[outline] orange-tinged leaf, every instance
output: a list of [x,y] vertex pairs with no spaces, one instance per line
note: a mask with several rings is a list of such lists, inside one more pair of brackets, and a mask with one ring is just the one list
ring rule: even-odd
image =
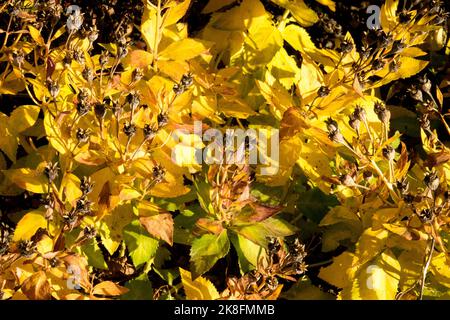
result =
[[161,239],[168,243],[169,245],[173,245],[173,234],[174,228],[172,215],[168,213],[166,214],[161,214],[150,216],[144,217],[140,217],[139,220],[141,223],[151,235],[159,239]]
[[204,41],[196,39],[187,38],[176,42],[172,43],[162,51],[159,55],[159,59],[173,60],[177,60],[186,61],[194,58],[200,55],[200,54],[207,53],[210,47],[211,47],[211,43]]
[[43,271],[38,271],[30,277],[24,281],[21,288],[22,292],[31,300],[46,300],[51,299],[51,287],[47,279],[46,273]]
[[118,296],[126,293],[130,290],[126,288],[116,284],[114,282],[110,281],[103,281],[95,286],[93,290],[93,294],[95,295],[114,296]]

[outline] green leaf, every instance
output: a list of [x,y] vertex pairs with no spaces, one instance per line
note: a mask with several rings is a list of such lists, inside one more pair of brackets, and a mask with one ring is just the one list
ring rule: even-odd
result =
[[84,253],[88,260],[88,264],[93,267],[95,268],[102,269],[108,269],[108,267],[104,259],[102,252],[94,239],[92,239],[92,240],[85,244],[80,248],[80,252]]
[[336,196],[332,195],[327,195],[318,188],[313,188],[301,194],[299,201],[299,209],[306,217],[310,219],[314,222],[319,223],[328,212],[330,208],[336,206],[340,204]]
[[193,241],[190,253],[191,259],[191,266],[193,278],[196,278],[211,269],[217,261],[227,255],[230,247],[228,236],[226,229],[218,235],[214,234],[207,234]]
[[132,280],[128,281],[124,286],[130,290],[119,298],[122,300],[153,300],[153,289],[151,283],[148,278],[147,274],[143,273],[138,277]]
[[238,234],[234,234],[230,239],[238,255],[238,260],[240,269],[243,274],[255,269],[258,263],[258,260],[266,254],[264,248],[258,245],[244,237]]
[[148,233],[138,220],[134,220],[124,228],[123,232],[123,236],[131,258],[135,267],[138,267],[154,258],[159,245],[159,241],[148,235]]

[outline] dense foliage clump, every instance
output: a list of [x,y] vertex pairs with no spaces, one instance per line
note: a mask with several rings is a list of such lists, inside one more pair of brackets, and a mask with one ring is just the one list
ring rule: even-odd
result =
[[[430,299],[450,297],[449,227],[450,223],[450,130],[448,102],[450,95],[450,42],[447,38],[449,9],[442,1],[387,0],[383,1],[279,0],[134,0],[130,1],[2,0],[0,8],[0,299]],[[226,133],[232,129],[260,133],[256,147],[250,135],[232,150],[206,132]],[[261,144],[261,132],[269,140],[276,137],[275,143]],[[253,160],[254,150],[259,151],[256,164]]]

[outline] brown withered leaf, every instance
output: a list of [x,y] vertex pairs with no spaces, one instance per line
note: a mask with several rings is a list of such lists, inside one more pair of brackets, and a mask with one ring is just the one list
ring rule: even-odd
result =
[[294,107],[291,107],[284,113],[281,121],[280,130],[280,140],[287,139],[294,136],[302,130],[309,127],[301,115],[300,110]]
[[218,235],[219,234],[223,231],[223,227],[221,222],[216,220],[214,220],[207,218],[199,218],[201,219],[197,220],[196,224],[199,228],[213,233]]
[[444,150],[442,151],[437,153],[433,153],[428,155],[427,164],[428,167],[434,167],[447,162],[450,161],[450,152],[446,150]]
[[280,212],[283,208],[283,206],[267,206],[259,204],[253,204],[251,205],[254,211],[254,213],[248,217],[248,221],[253,222],[260,222],[265,220],[271,217]]
[[130,290],[126,288],[116,284],[114,282],[110,281],[103,281],[95,286],[92,292],[93,295],[114,296],[118,296],[126,293]]
[[46,273],[44,271],[40,271],[35,273],[31,276],[25,280],[21,288],[23,293],[31,300],[47,300],[51,299],[51,287],[47,279]]
[[173,238],[174,224],[173,219],[171,214],[167,213],[165,214],[161,214],[139,218],[140,222],[151,235],[159,239],[163,240],[172,246],[173,244]]

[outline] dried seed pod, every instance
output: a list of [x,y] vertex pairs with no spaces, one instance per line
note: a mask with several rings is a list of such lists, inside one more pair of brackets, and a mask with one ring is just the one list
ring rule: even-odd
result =
[[354,178],[349,174],[345,174],[341,176],[340,179],[341,184],[348,187],[352,187],[356,185]]
[[141,80],[143,78],[144,74],[142,70],[143,69],[137,68],[133,70],[132,75],[132,80],[133,82],[137,82]]
[[400,181],[397,181],[396,185],[398,190],[399,190],[402,195],[406,195],[409,189],[409,183],[406,178]]
[[376,114],[380,121],[386,125],[388,125],[390,120],[391,114],[389,110],[383,104],[379,102],[375,102],[374,109],[375,114]]
[[166,171],[165,170],[162,166],[158,164],[159,165],[154,166],[152,170],[152,176],[155,182],[155,183],[159,183],[163,181],[165,176]]
[[437,190],[438,189],[440,184],[440,180],[438,175],[436,171],[433,171],[425,175],[424,180],[424,182],[429,189],[433,191]]
[[404,43],[400,40],[396,40],[393,44],[392,48],[391,53],[396,54],[401,52],[406,48],[406,44]]
[[80,182],[80,189],[82,192],[84,196],[85,196],[92,192],[94,185],[92,182],[90,177],[83,176]]
[[97,118],[98,119],[103,119],[106,114],[106,105],[103,103],[96,103],[94,107],[94,111]]
[[167,113],[161,113],[157,116],[158,128],[161,128],[167,125],[169,120]]
[[83,116],[88,113],[91,109],[91,105],[87,103],[79,102],[77,105],[77,111],[80,117]]
[[344,54],[344,55],[349,53],[353,50],[354,46],[351,42],[346,41],[342,41],[342,42],[339,48],[339,51]]
[[140,102],[139,92],[131,92],[127,97],[127,101],[132,109],[134,110],[135,109],[139,106]]
[[145,123],[143,131],[144,133],[144,137],[146,140],[150,140],[154,138],[155,137],[157,132],[151,125]]
[[94,77],[94,73],[91,69],[86,66],[83,70],[82,72],[82,76],[87,82],[91,83],[93,81]]
[[355,114],[351,114],[349,117],[349,121],[348,122],[351,128],[357,132],[358,133],[359,133],[360,125],[360,120],[353,115]]
[[432,86],[432,84],[430,80],[428,79],[426,74],[423,75],[423,76],[419,78],[419,82],[421,86],[421,90],[429,94],[430,94]]
[[124,125],[123,130],[124,134],[128,137],[132,137],[136,132],[136,126],[133,124],[129,122],[126,122]]
[[87,143],[89,140],[90,135],[87,129],[78,128],[76,131],[76,137],[79,143],[82,144]]
[[389,145],[388,145],[382,149],[383,158],[384,156],[387,160],[392,161],[395,159],[395,152],[394,148]]
[[33,254],[37,252],[37,248],[35,243],[31,240],[20,240],[17,247],[21,255],[27,258],[31,257]]
[[317,93],[319,97],[325,97],[329,95],[331,91],[328,87],[324,86],[321,86],[318,91],[318,93]]
[[434,210],[426,208],[426,209],[421,210],[418,214],[419,219],[423,222],[421,223],[426,223],[430,222],[434,219],[435,213],[434,215]]
[[183,74],[181,81],[180,80],[180,85],[181,85],[186,89],[190,87],[193,83],[193,78],[191,74],[185,74],[184,76]]
[[81,27],[83,22],[83,14],[79,11],[81,10],[74,10],[69,16],[67,20],[66,26],[69,33],[73,33],[79,30],[80,30]]
[[105,67],[105,66],[109,61],[110,57],[108,52],[107,51],[103,51],[100,56],[99,60],[101,67]]
[[378,71],[383,69],[384,68],[386,63],[382,60],[381,59],[377,59],[375,60],[374,60],[372,64],[372,68],[374,71]]
[[325,121],[325,122],[327,126],[327,130],[330,132],[339,130],[338,125],[338,123],[330,117]]
[[99,35],[98,30],[95,24],[93,27],[90,27],[90,31],[88,33],[88,40],[89,40],[91,44],[97,40]]
[[44,171],[44,173],[48,179],[50,183],[51,183],[56,180],[56,179],[59,175],[59,169],[58,162],[53,163],[49,162],[45,168]]
[[55,81],[49,80],[48,83],[48,89],[50,93],[50,94],[55,100],[58,95],[59,95],[60,89],[60,88],[59,84]]
[[411,87],[407,89],[407,91],[411,97],[412,98],[417,101],[423,101],[423,94],[421,90],[415,85],[412,85]]
[[365,110],[361,107],[360,106],[356,106],[354,111],[353,114],[354,118],[360,121],[365,122],[367,118]]
[[97,230],[92,226],[86,226],[83,230],[83,235],[86,239],[90,239],[94,238],[97,234]]
[[330,131],[328,135],[329,139],[334,142],[337,143],[345,144],[345,140],[342,134],[341,134],[339,130],[334,130],[336,131]]
[[84,65],[85,63],[85,56],[83,51],[78,49],[73,52],[73,57],[79,64]]
[[125,46],[119,46],[118,48],[118,52],[117,57],[119,60],[123,59],[126,55],[127,57],[128,52],[128,48]]
[[19,51],[14,51],[12,55],[13,57],[13,64],[19,68],[19,70],[22,66],[25,60],[25,55],[23,51],[21,50],[17,50]]
[[178,84],[174,84],[173,89],[174,93],[177,95],[178,95],[182,94],[185,90],[184,86],[182,86]]

